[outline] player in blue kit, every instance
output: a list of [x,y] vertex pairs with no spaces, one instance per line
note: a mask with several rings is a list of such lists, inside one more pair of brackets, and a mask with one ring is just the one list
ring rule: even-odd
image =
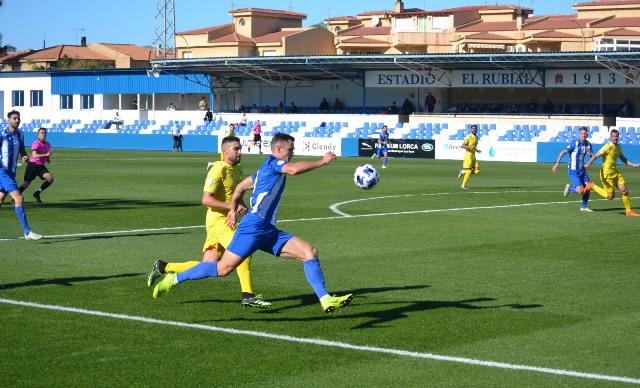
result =
[[241,264],[244,259],[258,250],[262,250],[275,256],[302,261],[306,278],[318,297],[325,313],[329,313],[340,307],[347,306],[351,301],[354,295],[332,296],[327,292],[317,250],[308,242],[291,234],[276,228],[276,215],[285,186],[287,175],[296,175],[308,172],[328,164],[337,158],[333,152],[327,152],[322,159],[314,162],[304,161],[290,163],[294,153],[294,137],[283,133],[278,133],[273,136],[271,144],[271,154],[263,163],[256,174],[245,179],[236,186],[231,202],[231,209],[228,213],[226,224],[235,229],[237,212],[243,196],[247,190],[253,189],[249,210],[239,224],[232,240],[219,262],[202,262],[183,272],[176,274],[169,274],[154,288],[153,297],[155,298],[168,291],[176,284],[189,280],[226,276]]
[[24,145],[24,134],[19,129],[21,120],[19,111],[12,110],[7,115],[9,126],[1,130],[0,135],[0,207],[7,194],[11,196],[14,202],[14,208],[17,216],[23,228],[24,234],[26,240],[38,240],[42,238],[42,235],[37,234],[31,230],[28,224],[26,214],[23,207],[23,198],[15,180],[18,157],[22,156],[22,163],[27,163],[27,154]]
[[571,143],[559,153],[556,163],[553,165],[552,170],[554,173],[557,171],[560,161],[565,154],[569,154],[568,175],[571,183],[565,185],[564,196],[567,197],[570,192],[582,195],[582,200],[581,211],[586,212],[593,212],[586,206],[589,199],[590,190],[594,187],[594,183],[590,179],[584,164],[584,159],[586,155],[593,156],[591,143],[587,139],[588,129],[583,126],[580,129],[579,139]]
[[382,169],[386,169],[387,162],[388,158],[388,149],[387,145],[389,136],[388,129],[387,125],[384,125],[378,139],[377,144],[378,142],[378,147],[376,151],[376,154],[372,155],[372,159],[380,159],[380,155],[383,154],[383,160]]

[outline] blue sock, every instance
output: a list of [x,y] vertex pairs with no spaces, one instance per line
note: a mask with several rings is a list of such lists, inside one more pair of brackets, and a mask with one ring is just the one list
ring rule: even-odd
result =
[[202,279],[208,277],[218,277],[217,262],[201,262],[185,271],[178,273],[176,277],[178,283],[188,280],[195,280]]
[[387,159],[389,158],[385,157],[383,159],[383,165],[386,165],[387,163]]
[[586,208],[587,207],[587,203],[589,199],[590,193],[590,191],[585,193],[582,196],[582,208]]
[[576,193],[576,189],[575,186],[569,186],[569,192]]
[[323,273],[318,258],[314,258],[303,262],[304,271],[308,282],[312,287],[314,291],[319,299],[324,296],[328,294],[328,293],[325,287],[325,283]]
[[21,206],[17,206],[14,208],[18,218],[19,219],[24,231],[24,234],[29,234],[31,230],[30,229],[28,225],[26,214],[22,205]]

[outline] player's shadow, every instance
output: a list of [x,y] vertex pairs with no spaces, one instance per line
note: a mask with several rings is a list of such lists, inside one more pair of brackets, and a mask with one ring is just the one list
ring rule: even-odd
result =
[[62,278],[40,279],[35,279],[20,283],[0,284],[0,291],[2,291],[16,288],[51,285],[66,286],[71,286],[77,283],[97,281],[118,278],[138,277],[144,274],[130,273],[128,274],[123,274],[108,276],[96,276],[76,277]]
[[169,235],[179,235],[186,234],[189,232],[173,231],[167,231],[165,232],[155,232],[133,233],[118,233],[110,234],[106,233],[101,235],[95,235],[79,236],[75,235],[67,237],[62,236],[60,237],[47,237],[39,242],[46,244],[53,244],[57,242],[79,241],[90,240],[112,239],[119,238],[142,237],[149,237]]
[[361,329],[382,327],[390,322],[401,319],[408,318],[410,313],[446,308],[451,308],[469,310],[499,309],[505,308],[520,309],[539,308],[543,306],[539,304],[530,304],[526,305],[520,304],[512,304],[482,305],[482,303],[497,301],[493,298],[474,298],[472,299],[449,301],[436,301],[430,300],[420,301],[392,302],[378,303],[378,305],[396,305],[401,302],[404,305],[398,307],[377,311],[373,311],[349,315],[349,319],[356,318],[367,318],[367,321],[354,327],[354,329]]
[[[307,294],[303,295],[278,298],[269,298],[268,301],[274,304],[271,308],[260,309],[260,312],[268,314],[277,314],[291,309],[295,309],[312,305],[318,305],[319,303],[317,297],[313,294]],[[366,293],[374,293],[411,290],[424,289],[430,287],[427,285],[421,285],[417,286],[390,287],[370,288],[365,288],[356,290],[352,290],[348,292],[337,292],[337,294],[343,295],[349,293],[353,293],[358,297],[363,295]],[[206,299],[181,302],[186,304],[199,303],[238,303],[238,300]],[[216,320],[214,321],[225,321],[226,319]],[[279,304],[283,307],[278,307]]]
[[[355,297],[350,306],[331,315],[325,318],[332,319],[366,319],[366,321],[352,328],[355,329],[363,329],[383,327],[391,322],[410,317],[410,313],[446,308],[470,310],[503,309],[503,308],[520,309],[541,308],[541,304],[485,304],[489,302],[493,302],[497,299],[485,297],[461,300],[447,301],[419,300],[399,301],[376,303],[376,305],[391,306],[384,310],[359,312],[357,308],[351,308],[359,305],[358,301],[366,299],[368,294],[387,292],[425,289],[430,286],[419,286],[367,288],[351,290]],[[280,313],[289,309],[293,309],[311,305],[317,305],[318,301],[314,294],[301,296],[269,300],[275,304],[272,308],[262,310],[260,315],[255,318],[240,318],[208,320],[209,321],[235,321],[244,320],[249,321],[253,320],[268,321],[315,321],[319,317],[297,318],[287,318],[279,317],[269,318],[268,316]],[[299,303],[278,308],[278,302],[286,302],[294,301]],[[365,301],[362,305],[366,305]]]
[[123,210],[144,207],[170,207],[177,208],[188,207],[201,208],[200,204],[193,201],[189,202],[177,202],[140,200],[124,199],[94,198],[96,199],[81,199],[65,202],[46,202],[42,204],[32,206],[41,206],[49,208],[71,209],[78,210],[112,210],[116,209]]
[[591,209],[595,212],[619,212],[623,215],[626,215],[626,210],[624,207],[620,208],[621,207],[616,207],[614,208],[595,209]]

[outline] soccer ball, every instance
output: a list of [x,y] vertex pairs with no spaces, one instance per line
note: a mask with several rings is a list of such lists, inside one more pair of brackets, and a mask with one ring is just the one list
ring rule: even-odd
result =
[[359,188],[367,190],[372,188],[376,186],[380,179],[379,171],[373,166],[369,164],[364,164],[357,167],[354,173],[354,182]]

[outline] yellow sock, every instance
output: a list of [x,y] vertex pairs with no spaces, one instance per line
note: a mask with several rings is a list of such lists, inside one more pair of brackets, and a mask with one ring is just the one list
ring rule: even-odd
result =
[[607,192],[602,188],[597,185],[594,184],[593,188],[591,189],[594,191],[598,194],[604,198],[607,198]]
[[186,261],[188,262],[172,263],[167,263],[165,270],[166,273],[172,272],[177,273],[182,272],[198,264],[200,262],[198,261]]
[[472,173],[472,171],[471,169],[467,169],[466,171],[465,169],[464,177],[462,182],[462,186],[466,186],[469,179]]
[[240,281],[241,289],[243,293],[249,293],[253,294],[252,282],[251,275],[250,267],[251,257],[249,257],[244,260],[242,264],[235,269],[237,273]]
[[631,211],[630,199],[628,195],[623,195],[622,198],[622,200],[624,204],[626,211],[629,212]]

